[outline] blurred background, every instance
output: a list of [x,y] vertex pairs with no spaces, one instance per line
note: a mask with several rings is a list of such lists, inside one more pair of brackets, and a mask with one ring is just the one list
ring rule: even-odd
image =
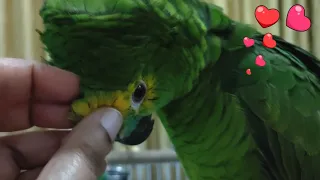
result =
[[[269,32],[275,35],[279,35],[290,42],[300,46],[305,49],[320,57],[320,20],[319,16],[320,0],[219,0],[206,0],[222,7],[225,13],[235,20],[253,25],[263,32]],[[114,150],[107,158],[110,165],[109,172],[112,175],[115,171],[117,175],[112,176],[115,179],[120,180],[121,178],[119,174],[124,173],[125,174],[129,173],[127,179],[148,180],[180,180],[187,179],[178,161],[165,131],[159,121],[156,121],[154,130],[150,138],[144,143],[138,146],[126,147],[120,145],[116,143]],[[41,57],[45,57],[42,45],[36,32],[36,29],[42,30],[42,22],[38,13],[43,0],[0,0],[0,57],[11,57],[29,59],[40,61]],[[298,2],[306,8],[306,14],[312,21],[312,26],[310,30],[306,32],[296,32],[290,29],[285,26],[285,18],[290,7]],[[280,12],[280,21],[275,25],[266,29],[261,29],[254,16],[255,8],[259,5],[264,5],[270,8],[277,8]],[[30,130],[38,130],[36,127]],[[7,135],[7,133],[2,133],[2,135]]]

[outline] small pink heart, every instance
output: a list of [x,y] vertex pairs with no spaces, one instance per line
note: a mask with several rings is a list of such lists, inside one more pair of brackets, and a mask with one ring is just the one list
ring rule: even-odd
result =
[[262,55],[258,55],[255,60],[255,64],[262,67],[266,65],[266,64],[265,60],[264,60]]
[[311,20],[307,17],[305,15],[305,9],[302,5],[298,4],[295,4],[289,9],[286,20],[286,26],[291,29],[299,32],[303,32],[308,30],[311,26]]
[[251,74],[251,69],[247,69],[246,72],[247,75],[251,75],[252,73]]
[[243,42],[246,47],[250,47],[254,45],[254,43],[255,43],[253,39],[246,37],[243,39]]

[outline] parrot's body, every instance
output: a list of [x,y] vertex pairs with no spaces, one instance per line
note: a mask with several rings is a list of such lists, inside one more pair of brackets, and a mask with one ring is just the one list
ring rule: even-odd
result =
[[[320,180],[320,65],[315,57],[303,50],[275,36],[277,47],[269,49],[262,45],[262,35],[250,26],[233,21],[223,14],[219,8],[206,2],[194,0],[76,0],[64,1],[48,0],[41,12],[46,30],[40,35],[51,57],[50,64],[73,72],[80,76],[83,96],[73,103],[73,114],[82,117],[103,106],[113,106],[123,113],[125,117],[123,129],[120,133],[120,139],[129,136],[140,118],[156,111],[169,135],[181,162],[191,180]],[[243,38],[247,36],[255,39],[255,45],[247,49],[243,44]],[[257,55],[262,55],[265,65],[255,63]],[[246,73],[247,69],[251,70],[251,76]]]

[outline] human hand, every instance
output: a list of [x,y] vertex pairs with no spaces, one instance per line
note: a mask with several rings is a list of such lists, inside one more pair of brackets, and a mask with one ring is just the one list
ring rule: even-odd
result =
[[[91,115],[83,120],[70,132],[67,130],[57,130],[32,132],[11,136],[2,137],[0,140],[0,179],[11,180],[17,179],[22,180],[47,179],[66,179],[70,180],[77,179],[83,179],[88,180],[95,179],[102,174],[105,169],[105,162],[104,158],[110,151],[112,147],[112,143],[121,126],[122,118],[119,112],[113,109],[101,109]],[[71,103],[77,96],[79,92],[79,80],[77,76],[71,73],[49,66],[25,60],[15,59],[0,59],[0,132],[8,132],[26,129],[35,126],[50,128],[68,129],[73,126],[67,118]]]

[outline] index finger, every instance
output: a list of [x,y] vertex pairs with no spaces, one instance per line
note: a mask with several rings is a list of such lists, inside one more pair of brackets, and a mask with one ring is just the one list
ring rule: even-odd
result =
[[[27,60],[6,58],[0,60],[0,131],[12,131],[24,129],[34,126],[52,126],[52,128],[65,128],[69,128],[70,124],[67,119],[67,114],[70,103],[79,94],[79,79],[75,74],[57,68]],[[44,111],[42,107],[47,107]]]
[[78,77],[74,74],[70,72],[59,69],[55,67],[44,64],[34,64],[32,73],[32,79],[33,83],[32,87],[33,95],[34,100],[44,102],[50,103],[50,102],[54,103],[69,104],[78,95],[79,91],[79,81]]

